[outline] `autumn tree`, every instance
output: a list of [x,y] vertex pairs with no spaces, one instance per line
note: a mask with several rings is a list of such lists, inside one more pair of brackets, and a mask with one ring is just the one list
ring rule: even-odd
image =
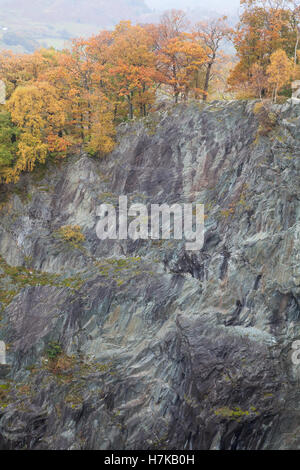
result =
[[[62,104],[66,115],[66,121],[64,129],[69,141],[74,144],[87,145],[89,150],[93,153],[98,153],[102,154],[113,149],[113,140],[114,132],[112,106],[109,100],[105,95],[103,85],[104,73],[94,56],[95,52],[91,47],[90,40],[80,39],[73,41],[72,49],[63,51],[59,58],[57,67],[48,70],[46,76],[48,82],[55,88],[57,97]],[[96,139],[94,134],[96,131],[101,138]],[[92,138],[93,144],[89,145]]]
[[114,30],[112,36],[113,41],[109,49],[111,64],[108,71],[112,85],[117,95],[121,100],[125,99],[128,105],[128,115],[131,120],[134,115],[135,107],[138,109],[141,116],[147,115],[147,108],[154,102],[155,96],[155,78],[156,74],[155,61],[155,57],[152,48],[152,41],[151,37],[143,27],[133,25],[129,22],[121,22]]
[[110,70],[112,66],[111,48],[113,41],[113,31],[108,31],[104,30],[93,36],[85,41],[85,48],[87,56],[89,59],[89,64],[91,71],[91,81],[95,90],[100,90],[107,98],[112,105],[114,110],[115,118],[118,110],[118,97],[112,82]]
[[180,10],[172,10],[164,13],[159,24],[151,27],[149,32],[152,34],[155,56],[156,54],[156,64],[158,75],[159,85],[165,85],[171,88],[175,103],[177,103],[180,93],[180,86],[178,80],[178,74],[184,65],[181,62],[182,56],[179,55],[178,50],[179,41],[189,24],[185,13]]
[[249,83],[251,91],[252,91],[254,96],[259,96],[260,99],[264,98],[263,97],[263,91],[266,86],[267,80],[267,76],[262,66],[261,66],[257,64],[253,64],[250,71],[250,78]]
[[68,142],[62,137],[61,132],[65,123],[65,113],[62,105],[57,99],[55,89],[47,83],[40,82],[33,85],[29,85],[25,87],[18,87],[13,94],[7,104],[13,124],[18,127],[20,133],[19,136],[16,155],[16,160],[13,167],[7,169],[4,175],[6,181],[16,181],[22,171],[32,171],[38,162],[43,163],[45,162],[48,152],[63,156],[67,150]]
[[64,51],[60,58],[58,69],[54,71],[54,76],[52,76],[51,82],[58,91],[65,103],[68,114],[68,122],[70,126],[70,132],[77,142],[84,143],[90,132],[92,119],[93,107],[93,101],[94,89],[92,76],[93,72],[92,62],[86,48],[86,40],[80,39],[73,41],[72,48],[70,51]]
[[12,167],[15,160],[18,148],[18,139],[20,132],[19,128],[13,124],[10,113],[3,109],[0,112],[0,181],[4,176],[7,168]]
[[291,77],[293,69],[293,65],[292,61],[288,57],[284,50],[279,49],[271,55],[271,59],[270,64],[267,68],[268,82],[269,85],[272,89],[272,94],[275,104],[277,100],[278,93],[282,87],[288,83]]
[[208,21],[202,22],[197,23],[194,28],[195,34],[195,38],[202,43],[205,47],[205,51],[208,59],[205,63],[205,76],[203,90],[203,100],[206,101],[208,94],[208,90],[212,72],[213,67],[215,63],[218,59],[218,55],[223,41],[226,38],[228,38],[231,31],[227,23],[227,16],[222,17],[217,19],[213,19]]
[[185,15],[182,11],[173,10],[164,14],[159,25],[154,28],[152,32],[154,40],[154,48],[156,56],[156,64],[158,72],[158,80],[162,85],[171,89],[176,104],[180,96],[186,100],[190,91],[197,88],[197,84],[194,79],[196,73],[208,59],[204,45],[197,40],[195,32],[187,32],[188,26],[189,25]]
[[15,54],[10,51],[5,51],[0,54],[0,73],[1,79],[6,83],[6,91],[8,100],[18,86],[24,86],[29,83],[38,79],[42,73],[52,67],[57,63],[57,59],[60,53],[51,48],[52,49],[42,49],[31,54]]
[[[278,49],[284,50],[289,58],[294,58],[298,32],[296,8],[292,6],[292,0],[241,0],[243,11],[238,25],[233,36],[233,40],[237,51],[239,62],[232,72],[228,82],[233,88],[238,89],[245,85],[253,88],[253,69],[256,73],[258,69],[253,68],[254,64],[258,65],[265,75],[270,62],[271,55]],[[263,96],[267,91],[267,81],[265,82],[265,88],[261,90]]]
[[192,89],[197,89],[197,85],[194,81],[195,74],[207,60],[207,56],[203,47],[198,42],[194,40],[193,35],[189,34],[182,34],[179,38],[175,38],[169,41],[168,43],[161,52],[159,59],[164,72],[164,83],[172,88],[175,101],[177,104],[180,94],[185,101],[188,97],[189,93]]
[[114,149],[115,143],[114,137],[116,133],[115,127],[113,121],[113,113],[111,112],[109,103],[107,103],[107,107],[105,109],[103,101],[97,112],[94,112],[92,117],[90,138],[87,147],[87,149],[90,154],[96,154],[100,156],[104,156],[109,153]]
[[209,86],[209,96],[215,99],[221,100],[228,99],[234,99],[234,95],[229,88],[228,83],[228,79],[231,72],[235,65],[236,57],[226,54],[222,54],[216,62],[215,62]]

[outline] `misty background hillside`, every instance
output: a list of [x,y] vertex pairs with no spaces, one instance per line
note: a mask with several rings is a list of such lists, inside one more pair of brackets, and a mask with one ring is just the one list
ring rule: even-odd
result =
[[167,0],[163,2],[156,0],[35,0],[0,0],[0,50],[11,50],[15,52],[32,52],[41,47],[48,47],[52,46],[59,49],[66,47],[72,38],[81,36],[87,37],[104,28],[110,29],[121,20],[130,20],[134,22],[155,22],[164,9],[176,8],[185,10],[194,20],[201,19],[225,13],[235,19],[238,10],[239,0],[211,0],[208,7],[204,0]]

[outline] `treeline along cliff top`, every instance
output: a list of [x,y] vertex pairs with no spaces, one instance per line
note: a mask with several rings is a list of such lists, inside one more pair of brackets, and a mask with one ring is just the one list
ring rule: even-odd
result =
[[[159,24],[134,25],[127,21],[122,21],[111,31],[104,30],[88,39],[77,39],[73,41],[72,48],[60,51],[53,49],[42,49],[30,55],[2,52],[0,56],[0,77],[6,85],[6,102],[0,106],[0,183],[16,182],[22,172],[33,170],[37,164],[43,164],[48,159],[62,159],[75,146],[84,146],[88,153],[99,156],[107,154],[115,147],[115,126],[124,120],[145,117],[162,105],[162,101],[203,101],[214,99],[240,99],[259,98],[265,107],[268,101],[283,101],[291,97],[291,82],[300,78],[299,54],[300,38],[300,6],[298,0],[241,0],[242,11],[238,25],[234,28],[228,26],[226,17],[190,25],[183,12],[174,10],[163,15]],[[236,50],[236,57],[228,56],[222,51],[225,41],[232,41]]]

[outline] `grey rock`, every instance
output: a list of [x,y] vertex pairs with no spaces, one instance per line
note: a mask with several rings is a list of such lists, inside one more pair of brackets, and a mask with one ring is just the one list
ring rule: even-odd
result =
[[[118,147],[103,160],[92,159],[83,153],[69,158],[58,167],[51,165],[41,181],[28,174],[19,183],[32,196],[23,202],[17,194],[10,199],[9,208],[3,209],[0,225],[1,280],[2,290],[15,291],[10,301],[2,300],[0,339],[8,343],[7,362],[11,366],[4,395],[0,401],[0,449],[298,449],[300,444],[299,415],[299,367],[292,363],[292,343],[300,337],[300,187],[299,183],[300,123],[300,105],[276,107],[279,123],[269,135],[257,138],[258,124],[251,101],[178,106],[155,117],[157,125],[154,133],[147,120],[120,126]],[[205,204],[206,220],[205,244],[201,252],[185,252],[184,241],[99,241],[96,235],[96,209],[102,201],[117,204],[119,195],[127,195],[130,202],[159,203],[196,202]],[[57,230],[64,225],[81,225],[85,242],[76,248],[57,236]],[[55,369],[46,351],[52,343],[60,345],[64,365]],[[23,266],[17,274],[11,273],[8,266]]]

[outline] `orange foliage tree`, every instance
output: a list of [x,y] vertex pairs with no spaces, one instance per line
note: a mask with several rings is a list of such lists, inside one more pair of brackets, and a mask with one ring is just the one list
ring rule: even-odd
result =
[[186,101],[191,90],[197,92],[198,82],[195,83],[195,74],[208,60],[207,51],[203,43],[198,41],[195,32],[185,32],[189,25],[184,12],[173,10],[164,14],[160,24],[150,30],[153,38],[154,45],[154,49],[156,56],[156,64],[158,73],[157,77],[160,84],[169,87],[176,103],[179,101],[180,96]]
[[[290,59],[296,57],[295,48],[297,48],[299,33],[299,28],[298,7],[293,0],[241,0],[241,4],[244,8],[238,26],[233,35],[233,39],[237,52],[239,62],[233,70],[229,79],[229,83],[233,89],[240,90],[244,88],[251,95],[255,89],[255,97],[257,93],[262,96],[266,95],[268,90],[268,79],[265,78],[264,87],[261,87],[261,80],[263,76],[267,74],[267,68],[270,64],[271,57],[274,52],[278,50],[283,50]],[[258,80],[260,84],[257,88]]]
[[134,115],[134,107],[137,106],[141,116],[147,115],[147,108],[154,102],[155,94],[155,80],[156,76],[155,59],[154,53],[151,49],[152,43],[151,38],[145,29],[140,26],[134,26],[129,22],[121,22],[115,29],[112,36],[113,41],[110,47],[111,66],[108,71],[112,85],[118,98],[125,99],[128,104],[128,110],[129,118],[132,119]]

